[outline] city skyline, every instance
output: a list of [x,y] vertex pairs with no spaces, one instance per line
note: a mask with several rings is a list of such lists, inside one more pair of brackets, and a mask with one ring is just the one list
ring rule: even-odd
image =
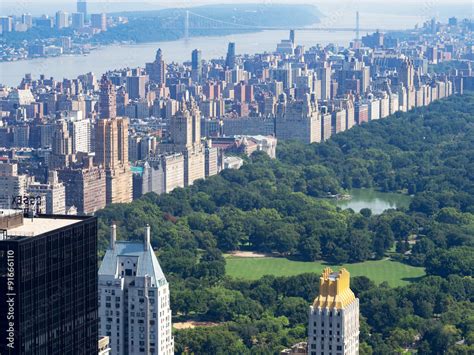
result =
[[418,4],[419,11],[404,2],[387,2],[384,16],[376,14],[385,2],[348,2],[344,8],[263,2],[259,4],[217,5],[149,12],[150,6],[135,4],[141,12],[113,15],[114,1],[99,9],[92,2],[78,2],[77,12],[53,6],[53,16],[1,16],[0,70],[7,72],[0,85],[0,301],[0,352],[13,355],[29,352],[111,355],[225,354],[273,353],[282,355],[467,354],[474,352],[472,291],[473,287],[474,183],[472,172],[474,152],[474,20],[455,14],[463,5],[438,17],[442,2]]

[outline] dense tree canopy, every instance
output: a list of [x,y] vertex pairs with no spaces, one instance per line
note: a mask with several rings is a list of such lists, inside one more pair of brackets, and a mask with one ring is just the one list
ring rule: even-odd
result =
[[[227,170],[205,181],[199,181],[193,186],[162,195],[149,194],[131,204],[111,206],[98,212],[101,249],[105,248],[108,225],[115,221],[118,225],[119,238],[142,239],[146,222],[152,227],[152,243],[171,284],[172,308],[176,319],[193,319],[217,322],[219,326],[177,331],[176,336],[177,350],[199,353],[271,353],[305,339],[307,308],[318,291],[319,277],[313,273],[286,278],[265,277],[257,281],[232,280],[226,277],[224,252],[239,249],[276,253],[282,256],[311,261],[321,259],[336,263],[357,262],[390,256],[403,262],[425,267],[429,276],[406,287],[394,289],[384,284],[377,286],[366,278],[353,278],[352,287],[361,301],[361,354],[396,353],[408,348],[416,348],[420,354],[467,354],[474,351],[473,271],[474,195],[474,96],[466,95],[435,102],[428,107],[356,127],[321,144],[304,145],[297,142],[279,142],[278,159],[272,160],[262,153],[256,152],[240,170]],[[344,192],[355,187],[368,187],[413,195],[409,209],[388,210],[378,215],[365,208],[358,213],[351,210],[341,210],[326,200],[329,195]]]

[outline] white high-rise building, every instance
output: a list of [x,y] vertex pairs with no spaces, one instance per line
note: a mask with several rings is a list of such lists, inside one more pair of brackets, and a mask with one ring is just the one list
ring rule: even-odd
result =
[[61,11],[58,11],[56,14],[56,20],[55,25],[56,23],[56,29],[60,29],[69,27],[69,14],[65,12]]
[[71,117],[68,118],[69,122],[69,129],[71,134],[73,138],[73,153],[83,152],[84,153],[91,153],[91,136],[92,132],[91,123],[89,119],[83,117],[82,111],[76,111],[71,113]]
[[57,172],[58,171],[50,170],[48,174],[48,179],[47,183],[43,184],[38,182],[33,182],[29,184],[27,191],[30,196],[44,196],[46,201],[45,212],[48,214],[62,215],[66,214],[66,198],[65,185],[61,182],[59,182]]
[[120,241],[116,241],[116,228],[114,224],[111,228],[110,243],[99,270],[99,302],[100,334],[110,338],[111,355],[154,354],[174,354],[174,340],[172,336],[172,318],[170,304],[169,286],[150,243],[150,228],[147,224],[144,243]]
[[325,268],[320,278],[320,286],[319,295],[310,307],[308,333],[308,355],[322,355],[326,354],[341,355],[355,355],[359,354],[359,299],[354,294],[350,288],[350,273],[344,268],[338,272],[334,272],[329,268]]

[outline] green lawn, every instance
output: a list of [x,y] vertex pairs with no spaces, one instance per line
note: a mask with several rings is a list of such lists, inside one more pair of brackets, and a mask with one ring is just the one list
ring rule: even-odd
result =
[[[289,276],[311,272],[319,274],[327,264],[323,262],[310,262],[292,261],[285,258],[266,257],[264,258],[252,258],[232,257],[230,256],[226,258],[226,273],[232,277],[253,280],[258,279],[265,275],[284,276]],[[414,267],[401,263],[386,259],[377,261],[368,261],[361,263],[343,265],[350,271],[351,276],[365,276],[377,283],[386,281],[392,286],[402,286],[425,275],[424,268]],[[329,265],[334,269],[338,269],[342,266],[334,265]]]

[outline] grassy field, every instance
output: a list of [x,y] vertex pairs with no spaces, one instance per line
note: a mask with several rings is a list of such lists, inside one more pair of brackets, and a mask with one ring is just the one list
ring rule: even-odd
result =
[[[268,257],[260,258],[248,258],[229,256],[226,259],[226,272],[229,276],[251,280],[258,279],[265,275],[284,276],[290,276],[308,272],[319,273],[327,266],[331,266],[334,269],[339,269],[341,265],[329,265],[323,262],[309,262],[293,261],[283,258]],[[351,276],[365,276],[377,283],[386,281],[393,287],[405,285],[425,275],[424,268],[415,267],[386,259],[377,261],[368,261],[361,263],[343,265],[350,271]]]

